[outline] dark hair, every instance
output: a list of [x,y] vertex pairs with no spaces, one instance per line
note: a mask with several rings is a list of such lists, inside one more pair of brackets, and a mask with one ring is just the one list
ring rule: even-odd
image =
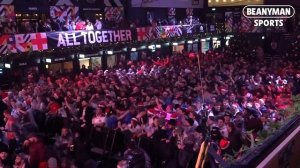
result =
[[231,128],[232,132],[234,132],[236,128],[233,122],[229,122],[228,124],[227,122],[227,126]]

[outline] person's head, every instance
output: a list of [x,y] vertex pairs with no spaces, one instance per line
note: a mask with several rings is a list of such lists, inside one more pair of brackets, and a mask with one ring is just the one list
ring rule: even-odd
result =
[[224,118],[224,122],[227,123],[229,123],[231,120],[231,113],[229,112],[225,112]]
[[62,128],[61,131],[61,136],[66,137],[67,136],[69,132],[68,128]]
[[82,100],[81,104],[83,108],[84,107],[87,107],[88,104],[86,100]]
[[215,118],[213,116],[209,116],[207,120],[206,125],[209,126],[213,125],[215,122]]
[[20,165],[24,163],[24,156],[21,154],[17,154],[15,160],[15,165]]
[[61,161],[60,167],[63,168],[67,168],[71,167],[71,161],[66,158],[62,158]]
[[218,120],[218,125],[220,128],[224,126],[225,125],[225,121],[224,117],[219,117]]
[[132,118],[131,120],[131,124],[132,126],[136,126],[138,123],[138,122],[137,118]]
[[8,155],[7,151],[1,151],[0,154],[0,158],[2,161],[7,159]]
[[158,117],[153,117],[153,124],[156,128],[157,127],[159,126],[159,122]]
[[128,166],[128,164],[126,160],[122,160],[118,162],[117,167],[118,168],[127,168]]
[[230,122],[228,124],[227,122],[227,126],[226,124],[228,132],[231,133],[229,132],[234,132],[235,131],[235,127],[234,123]]
[[58,165],[57,160],[56,158],[52,157],[48,159],[48,168],[57,168]]
[[29,138],[27,138],[30,143],[34,143],[38,142],[38,138],[37,135],[33,134],[32,134],[27,137]]
[[10,118],[11,118],[11,114],[7,109],[5,112],[4,110],[3,116],[4,114],[4,119],[6,119],[6,120]]

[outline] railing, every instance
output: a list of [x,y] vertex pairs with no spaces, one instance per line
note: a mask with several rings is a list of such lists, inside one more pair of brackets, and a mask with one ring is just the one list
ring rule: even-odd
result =
[[[273,164],[272,168],[280,167],[280,164],[284,164],[279,162],[278,158],[280,158],[279,154],[282,154],[282,152],[288,152],[290,151],[285,151],[284,148],[288,147],[292,139],[294,139],[297,134],[299,135],[300,129],[300,115],[297,115],[290,121],[285,125],[278,130],[275,134],[268,138],[260,145],[254,148],[249,150],[245,155],[243,155],[241,159],[236,161],[232,163],[225,163],[223,167],[238,168],[261,167],[269,167],[265,165],[268,165]],[[294,154],[293,155],[294,157],[298,157],[300,155]],[[213,155],[213,151],[209,151],[209,154]],[[287,163],[285,164],[289,164],[291,163]],[[283,162],[282,159],[281,162]]]

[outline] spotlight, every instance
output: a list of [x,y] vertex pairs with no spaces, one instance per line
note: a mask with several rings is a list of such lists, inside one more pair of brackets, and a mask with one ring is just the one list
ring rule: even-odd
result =
[[262,36],[263,41],[265,38],[265,36]]
[[193,44],[193,41],[189,40],[188,43],[189,44]]
[[214,36],[213,41],[217,41],[219,39],[215,37]]
[[156,48],[161,48],[161,45],[159,43],[157,46],[156,44]]
[[138,49],[135,48],[131,48],[131,51],[134,52]]
[[201,39],[201,42],[205,42],[207,40],[205,39]]
[[113,51],[107,51],[108,56],[109,55],[112,55],[113,53]]
[[212,11],[216,11],[216,8],[212,8]]
[[171,45],[176,46],[178,46],[178,44],[179,43],[175,42]]

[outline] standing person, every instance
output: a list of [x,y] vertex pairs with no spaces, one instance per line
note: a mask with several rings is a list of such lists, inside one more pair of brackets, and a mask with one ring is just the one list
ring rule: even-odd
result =
[[29,166],[24,157],[22,154],[17,154],[15,160],[13,167],[14,168],[29,168]]
[[24,142],[24,148],[28,150],[29,158],[29,166],[32,168],[39,168],[39,166],[46,165],[47,165],[46,152],[45,144],[42,141],[37,135],[31,134]]
[[60,155],[58,156],[67,156],[69,152],[70,147],[74,146],[73,145],[73,139],[69,132],[68,128],[62,128],[61,132],[61,136],[57,137],[56,140],[55,145],[58,150]]
[[85,29],[88,30],[94,30],[94,26],[92,24],[89,20],[87,20],[87,24]]
[[5,116],[6,123],[4,129],[2,126],[2,130],[5,130],[6,134],[5,134],[6,136],[5,137],[8,142],[10,149],[11,152],[13,152],[16,146],[16,140],[19,130],[19,126],[17,122],[13,116],[11,115],[9,111],[5,111],[4,114],[4,118]]
[[98,19],[96,19],[95,25],[94,25],[96,29],[97,30],[101,30],[102,28],[102,22]]
[[1,143],[0,146],[0,167],[3,168],[8,168],[10,167],[8,159],[8,148],[5,144]]

